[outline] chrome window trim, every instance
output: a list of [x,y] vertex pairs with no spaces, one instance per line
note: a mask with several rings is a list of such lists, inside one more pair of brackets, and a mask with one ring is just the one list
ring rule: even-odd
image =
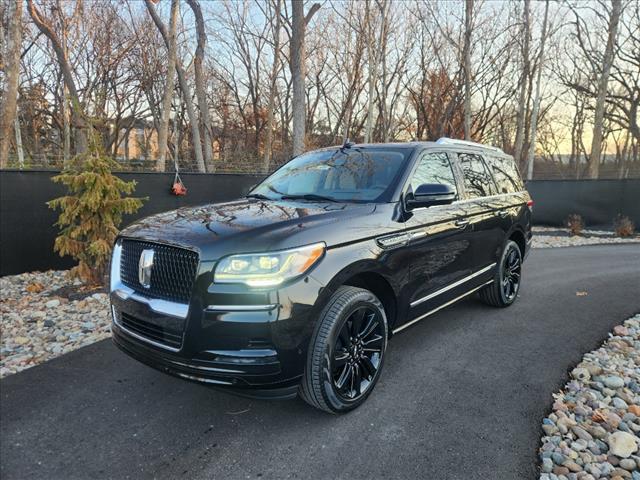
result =
[[114,324],[120,329],[127,334],[138,340],[169,351],[174,352],[179,352],[180,348],[171,347],[138,334],[128,329],[121,324],[117,319],[116,308],[112,304],[112,319]]
[[465,297],[473,293],[487,285],[493,283],[493,279],[483,284],[470,290],[463,294],[424,314],[397,328],[392,331],[393,335],[425,318],[452,304]]
[[414,307],[454,288],[486,272],[496,266],[496,263],[493,263],[485,267],[468,276],[463,278],[440,289],[426,296],[414,301],[410,303],[410,307]]
[[122,283],[120,275],[120,267],[122,251],[122,246],[119,241],[114,247],[113,251],[110,274],[110,291],[123,300],[133,300],[148,305],[150,309],[157,313],[183,319],[187,318],[189,310],[189,305],[160,299],[150,298],[140,294]]

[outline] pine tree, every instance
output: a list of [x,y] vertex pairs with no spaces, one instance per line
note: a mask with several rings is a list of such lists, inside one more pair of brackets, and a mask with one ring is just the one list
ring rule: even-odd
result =
[[78,261],[78,265],[71,270],[71,274],[90,284],[103,284],[109,263],[112,247],[124,214],[131,214],[139,209],[146,198],[123,197],[123,194],[131,194],[135,189],[136,181],[126,182],[111,173],[118,164],[102,152],[97,142],[93,141],[88,151],[73,158],[62,173],[52,178],[53,182],[65,184],[69,194],[46,203],[51,208],[61,211],[56,225],[61,228],[60,235],[55,239],[54,249],[60,256],[69,255]]

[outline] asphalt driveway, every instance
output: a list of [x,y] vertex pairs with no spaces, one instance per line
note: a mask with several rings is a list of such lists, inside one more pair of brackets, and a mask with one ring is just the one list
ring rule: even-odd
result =
[[126,357],[106,340],[0,381],[0,475],[4,480],[30,478],[62,479],[137,478],[343,478],[534,479],[541,421],[552,401],[551,395],[567,380],[567,368],[600,343],[612,326],[640,311],[640,244],[535,250],[526,263],[521,298],[513,307],[503,310],[488,308],[472,298],[446,309],[399,334],[391,341],[383,377],[365,406],[345,416],[332,416],[310,409],[302,401],[270,402],[238,398],[161,374]]

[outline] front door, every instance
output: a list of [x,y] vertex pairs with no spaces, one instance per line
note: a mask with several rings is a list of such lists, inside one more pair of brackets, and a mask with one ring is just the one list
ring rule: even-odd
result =
[[[473,230],[470,224],[467,205],[463,202],[454,202],[453,204],[433,206],[426,208],[416,208],[408,213],[406,221],[408,246],[411,253],[410,280],[407,290],[409,298],[409,311],[407,322],[417,318],[461,294],[465,288],[465,279],[473,273]],[[409,193],[423,183],[446,183],[458,191],[454,174],[447,153],[435,151],[424,151],[420,157],[410,180]]]

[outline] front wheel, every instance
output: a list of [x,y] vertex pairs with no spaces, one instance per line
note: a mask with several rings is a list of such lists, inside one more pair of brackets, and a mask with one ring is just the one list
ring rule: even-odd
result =
[[519,247],[515,242],[510,240],[506,244],[495,272],[494,282],[480,290],[480,297],[483,302],[489,305],[502,308],[507,307],[514,303],[516,299],[521,285],[522,267],[522,255]]
[[383,306],[376,296],[368,290],[349,286],[342,286],[335,292],[322,312],[310,344],[306,368],[299,390],[300,396],[312,406],[331,413],[342,413],[354,409],[363,403],[372,391],[379,378],[382,369],[388,334],[387,320]]

